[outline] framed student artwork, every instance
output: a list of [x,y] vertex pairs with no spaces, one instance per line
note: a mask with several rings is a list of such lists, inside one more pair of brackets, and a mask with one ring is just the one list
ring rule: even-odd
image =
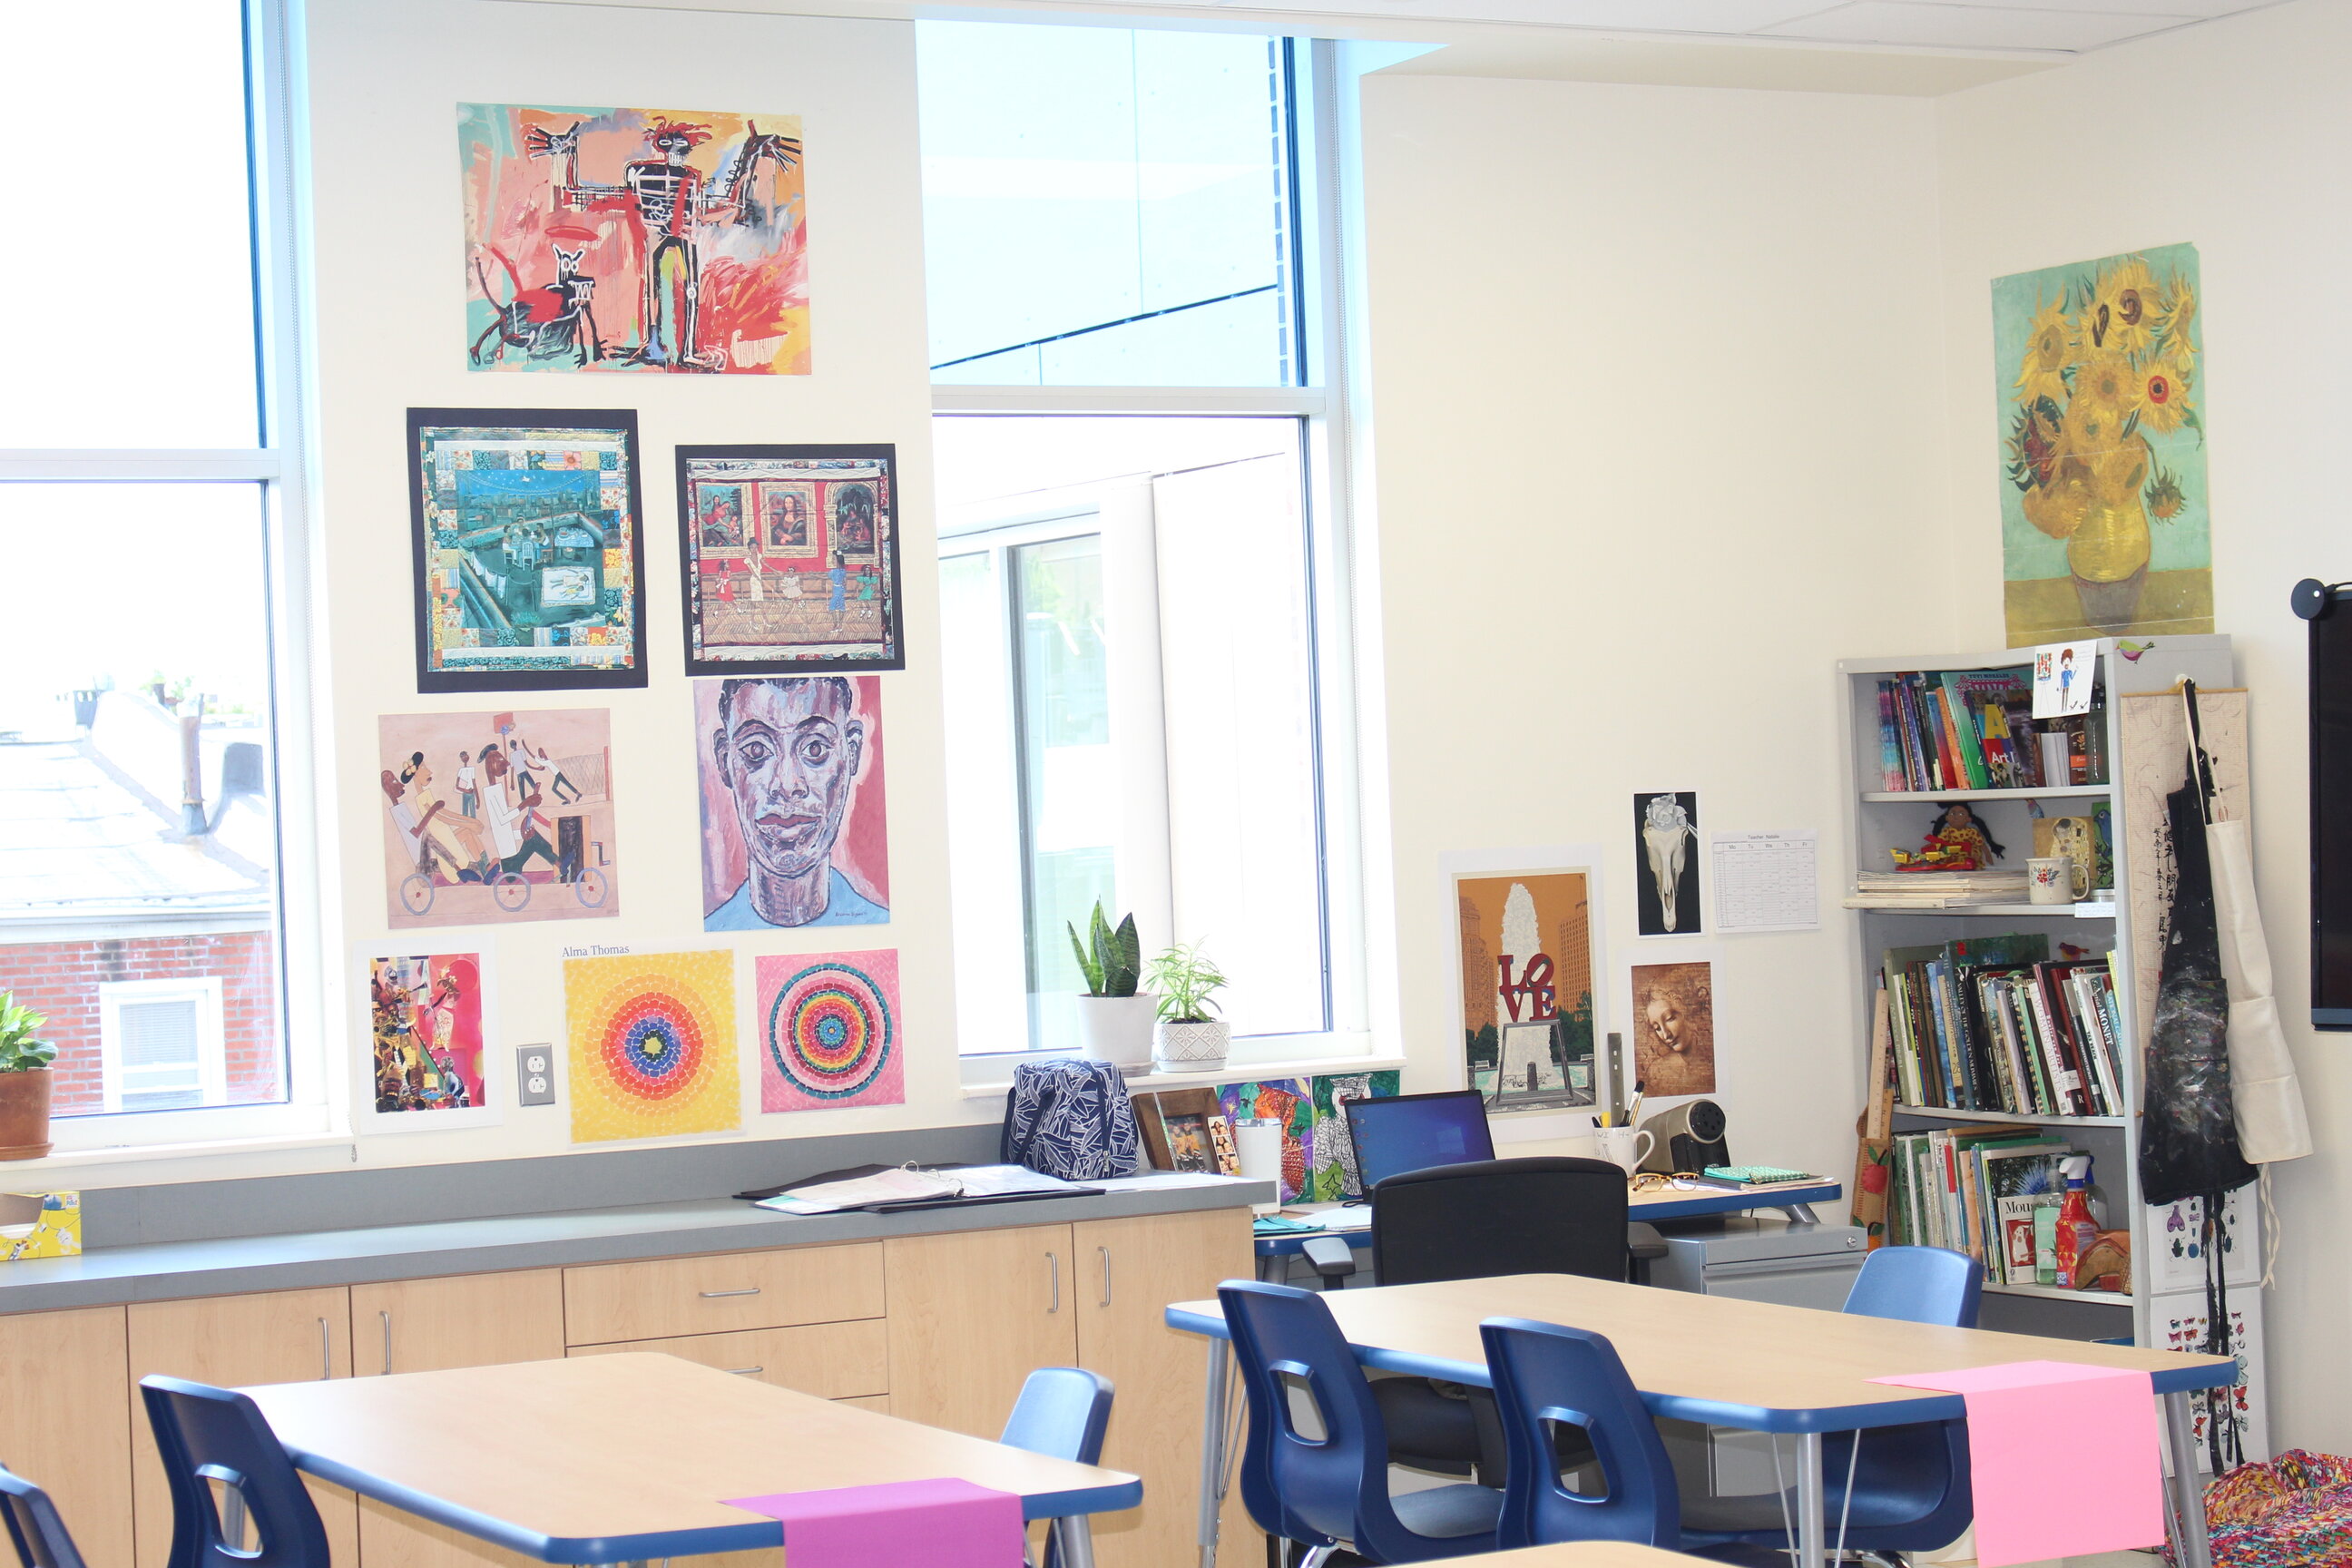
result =
[[863,672],[905,668],[893,445],[680,447],[676,460],[686,658],[689,675]]
[[636,416],[631,410],[409,409],[407,428],[418,690],[427,693],[644,687],[647,679],[641,612],[643,561]]

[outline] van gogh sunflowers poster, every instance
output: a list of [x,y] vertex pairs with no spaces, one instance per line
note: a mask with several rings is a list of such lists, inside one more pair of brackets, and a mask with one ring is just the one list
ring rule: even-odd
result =
[[1998,279],[1992,287],[1997,386],[2003,445],[2001,498],[2006,627],[2011,647],[2091,637],[2204,634],[2213,631],[2210,527],[2201,387],[2203,367],[2199,262],[2194,246],[2180,244]]

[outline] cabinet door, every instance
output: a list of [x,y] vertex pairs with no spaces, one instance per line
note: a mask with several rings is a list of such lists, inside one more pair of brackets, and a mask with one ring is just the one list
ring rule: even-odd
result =
[[[335,1288],[131,1305],[127,1310],[137,1558],[140,1568],[166,1568],[172,1532],[171,1499],[136,1382],[156,1373],[229,1387],[352,1375],[348,1291]],[[352,1492],[310,1481],[337,1563],[357,1563],[357,1503]]]
[[0,1463],[47,1489],[90,1568],[131,1568],[132,1559],[131,1427],[126,1405],[129,1387],[124,1308],[110,1307],[0,1316]]
[[[1143,1506],[1097,1519],[1094,1534],[1100,1568],[1156,1568],[1193,1560],[1207,1350],[1202,1339],[1167,1328],[1162,1313],[1169,1303],[1213,1297],[1219,1282],[1255,1276],[1249,1212],[1226,1210],[1079,1222],[1072,1227],[1078,1275],[1079,1363],[1112,1380],[1116,1392],[1102,1463],[1144,1478]],[[1236,1568],[1263,1559],[1262,1537],[1249,1526],[1235,1487],[1223,1513],[1221,1568]]]
[[1076,1356],[1077,1284],[1073,1275],[1070,1226],[1049,1226],[892,1238],[885,1242],[891,1410],[901,1418],[985,1437],[997,1436],[1028,1373],[1040,1366],[1073,1363]]
[[[564,1350],[564,1309],[562,1270],[552,1268],[408,1280],[353,1287],[351,1290],[354,1371],[367,1376],[562,1358]],[[516,1568],[530,1561],[370,1500],[360,1500],[361,1560],[371,1568]]]

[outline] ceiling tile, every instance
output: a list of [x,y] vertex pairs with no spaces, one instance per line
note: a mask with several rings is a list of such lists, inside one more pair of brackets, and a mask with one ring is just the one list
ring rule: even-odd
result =
[[2025,7],[1919,3],[1916,0],[1859,0],[1804,18],[1758,29],[1757,36],[1825,41],[1922,47],[2086,50],[2184,24],[2196,18],[2174,13],[2118,14],[2034,9]]

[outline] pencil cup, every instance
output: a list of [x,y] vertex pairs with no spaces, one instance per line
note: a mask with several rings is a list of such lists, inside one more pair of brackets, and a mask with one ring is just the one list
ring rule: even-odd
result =
[[1595,1132],[1600,1157],[1620,1166],[1630,1175],[1634,1173],[1654,1146],[1654,1134],[1647,1131],[1626,1126],[1598,1128]]
[[[1283,1173],[1283,1122],[1270,1119],[1238,1119],[1234,1125],[1241,1176],[1245,1179],[1274,1182],[1279,1194]],[[1268,1213],[1279,1204],[1262,1206]]]

